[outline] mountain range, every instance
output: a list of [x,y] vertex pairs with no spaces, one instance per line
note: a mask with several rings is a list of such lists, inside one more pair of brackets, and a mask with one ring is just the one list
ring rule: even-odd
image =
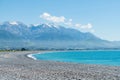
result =
[[20,48],[35,49],[94,49],[115,48],[119,48],[120,46],[120,42],[113,42],[105,40],[103,40],[98,37],[97,37],[93,34],[89,32],[82,32],[78,30],[70,28],[67,28],[63,26],[60,26],[52,24],[48,24],[30,25],[28,26],[21,22],[5,22],[1,24],[0,25],[0,49],[16,49]]

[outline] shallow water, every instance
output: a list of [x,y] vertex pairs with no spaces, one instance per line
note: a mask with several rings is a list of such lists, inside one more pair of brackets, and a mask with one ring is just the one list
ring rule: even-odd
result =
[[38,60],[50,60],[55,61],[68,62],[79,63],[92,64],[96,64],[107,65],[120,66],[120,51],[67,51],[65,52],[50,52],[42,54],[33,54],[32,56]]

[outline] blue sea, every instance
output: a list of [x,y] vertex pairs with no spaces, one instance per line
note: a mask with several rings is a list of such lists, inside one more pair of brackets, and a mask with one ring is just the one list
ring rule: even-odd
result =
[[116,50],[110,51],[99,51],[95,50],[97,51],[66,51],[56,52],[58,51],[54,52],[48,52],[41,54],[33,54],[32,56],[38,60],[46,60],[53,61],[68,62],[77,63],[92,64],[96,64],[105,65],[120,66],[120,51],[114,51]]

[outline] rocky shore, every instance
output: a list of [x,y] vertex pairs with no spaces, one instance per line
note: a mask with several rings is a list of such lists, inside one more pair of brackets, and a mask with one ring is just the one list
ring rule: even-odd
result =
[[48,61],[34,60],[27,57],[28,54],[43,52],[44,51],[19,51],[17,52],[0,52],[0,80],[120,80],[120,67],[114,66],[107,66],[97,65],[79,64],[67,63],[51,61]]

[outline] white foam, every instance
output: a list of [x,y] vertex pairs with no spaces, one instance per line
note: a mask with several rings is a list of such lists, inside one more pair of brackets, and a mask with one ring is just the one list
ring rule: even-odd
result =
[[33,59],[36,60],[38,59],[34,57],[33,54],[29,54],[29,55],[26,56]]
[[[37,60],[37,58],[33,56],[35,54],[29,54],[26,56],[35,60]],[[46,54],[44,53],[35,53],[38,54]],[[50,53],[50,52],[49,51],[49,53]]]

